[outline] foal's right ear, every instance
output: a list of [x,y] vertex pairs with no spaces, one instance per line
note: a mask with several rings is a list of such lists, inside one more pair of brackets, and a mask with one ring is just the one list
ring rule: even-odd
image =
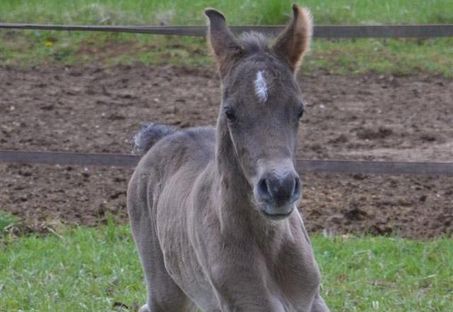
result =
[[208,19],[208,32],[207,36],[210,47],[215,57],[221,76],[224,77],[234,62],[241,54],[243,50],[240,44],[227,26],[224,15],[218,11],[213,9],[206,9],[205,14]]

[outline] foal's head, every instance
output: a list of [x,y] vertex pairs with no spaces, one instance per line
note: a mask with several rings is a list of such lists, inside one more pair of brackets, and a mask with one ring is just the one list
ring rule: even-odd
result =
[[290,215],[300,197],[301,191],[301,184],[294,166],[295,150],[299,120],[303,116],[304,107],[295,75],[300,62],[310,43],[312,30],[312,24],[309,12],[294,5],[292,20],[286,28],[277,38],[273,44],[268,44],[268,39],[261,35],[253,33],[236,38],[226,26],[224,15],[214,10],[205,10],[209,20],[209,31],[208,38],[218,66],[223,85],[222,103],[218,126],[225,134],[225,140],[229,140],[242,173],[253,189],[253,196],[256,208],[269,218],[280,219]]

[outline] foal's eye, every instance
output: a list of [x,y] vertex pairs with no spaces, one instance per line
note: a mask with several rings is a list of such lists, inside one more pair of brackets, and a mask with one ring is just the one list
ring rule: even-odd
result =
[[229,121],[231,121],[235,120],[236,116],[234,111],[232,107],[227,106],[224,108],[224,112],[226,117]]

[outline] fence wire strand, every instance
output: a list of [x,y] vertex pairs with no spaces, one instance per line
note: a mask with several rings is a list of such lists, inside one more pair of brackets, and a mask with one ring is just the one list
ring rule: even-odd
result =
[[[446,37],[453,37],[453,24],[434,24],[430,25],[325,25],[315,26],[314,31],[314,38],[338,39],[345,38],[423,38]],[[85,25],[61,25],[39,24],[15,23],[0,23],[0,29],[19,30],[38,30],[61,31],[86,31],[109,32],[117,32],[160,35],[189,36],[206,36],[206,26],[121,26]],[[282,30],[284,26],[231,26],[232,32],[239,33],[249,31],[255,31],[267,34],[275,34]]]

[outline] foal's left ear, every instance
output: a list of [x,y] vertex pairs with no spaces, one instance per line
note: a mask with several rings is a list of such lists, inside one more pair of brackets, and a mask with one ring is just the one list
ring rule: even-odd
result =
[[313,29],[313,24],[311,15],[309,10],[305,8],[301,8],[297,5],[293,3],[293,17],[291,21],[282,33],[278,36],[276,41],[272,48],[274,52],[288,63],[292,71],[296,72],[302,60],[304,55],[309,49],[311,41]]

